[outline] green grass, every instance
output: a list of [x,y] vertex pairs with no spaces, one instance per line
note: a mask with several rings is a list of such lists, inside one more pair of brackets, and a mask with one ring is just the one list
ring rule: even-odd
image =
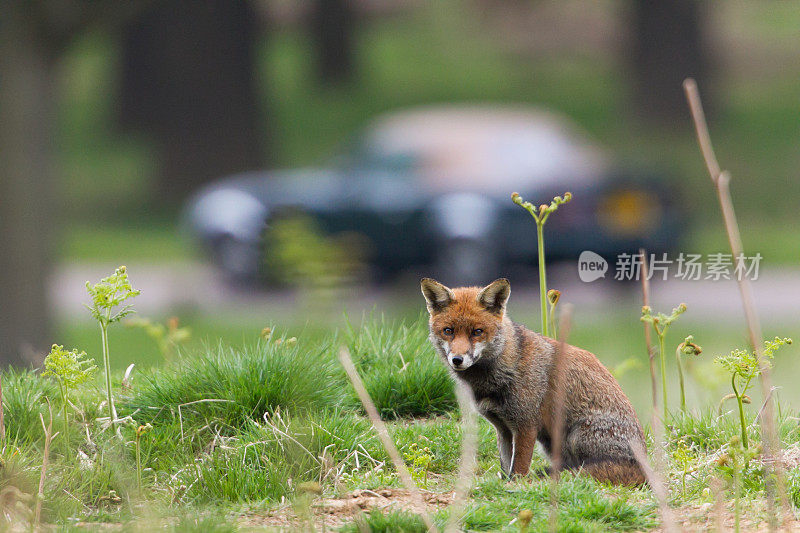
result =
[[[366,388],[383,417],[398,417],[431,416],[451,411],[457,406],[452,382],[445,368],[433,353],[428,340],[428,325],[422,320],[391,326],[383,319],[368,321],[358,328],[350,326],[348,346],[357,368],[365,376],[364,381]],[[358,401],[353,391],[353,402]]]
[[48,413],[45,403],[47,399],[55,400],[58,396],[58,387],[54,381],[41,379],[31,371],[10,369],[3,373],[3,405],[7,422],[7,439],[20,445],[31,445],[43,441],[39,417]]
[[[130,390],[119,387],[121,366],[115,372],[115,392],[121,416],[130,417],[122,429],[122,443],[101,423],[103,388],[93,383],[76,390],[68,410],[72,437],[67,456],[60,436],[54,441],[45,489],[45,521],[65,525],[76,521],[121,523],[131,531],[168,525],[176,531],[223,527],[242,518],[279,510],[282,502],[303,509],[302,482],[318,482],[324,497],[347,497],[353,490],[399,488],[398,477],[368,420],[364,417],[335,357],[340,342],[350,347],[364,381],[380,404],[392,437],[420,485],[427,491],[446,495],[452,491],[460,458],[461,425],[449,383],[438,380],[444,368],[428,345],[424,316],[404,321],[373,318],[339,332],[299,335],[296,343],[288,342],[288,334],[275,332],[270,340],[248,341],[235,346],[186,347],[173,362],[157,364],[137,375]],[[714,401],[702,401],[690,395],[691,414],[675,416],[667,426],[668,481],[672,506],[695,506],[714,501],[707,489],[712,476],[724,481],[727,501],[732,499],[730,466],[717,461],[730,451],[730,438],[738,434],[738,423],[729,406],[718,415]],[[47,398],[53,406],[55,427],[60,428],[60,401],[54,383],[31,372],[9,371],[2,374],[8,442],[0,452],[0,489],[13,486],[30,495],[36,490],[43,442],[39,413],[47,414]],[[509,483],[500,480],[494,429],[483,419],[479,425],[478,468],[463,524],[471,530],[518,530],[514,520],[524,508],[533,512],[532,531],[546,528],[549,500],[548,482],[537,474]],[[562,531],[646,531],[658,526],[657,506],[650,490],[604,486],[582,475],[565,474],[559,493],[559,524]],[[624,360],[626,350],[640,354],[641,325],[631,320],[632,337],[619,324],[609,335],[607,322],[574,328],[575,343],[616,354],[603,360],[611,366]],[[420,519],[399,508],[371,512],[358,519],[377,531],[415,531]],[[762,467],[757,459],[743,475],[743,506],[757,508],[764,490]],[[623,386],[637,401],[643,420],[647,420],[649,393],[641,369],[622,375]],[[784,446],[799,447],[800,437],[794,412],[782,397],[780,432]],[[154,427],[142,435],[143,493],[136,491],[134,428],[147,421]],[[800,476],[795,468],[788,473],[788,492],[795,505],[800,505]],[[754,443],[761,441],[754,404],[747,409],[750,437]],[[431,456],[425,471],[412,462],[421,453]],[[540,473],[548,461],[536,453],[532,471]],[[789,368],[790,360],[783,353],[775,362],[780,371]],[[443,526],[450,508],[438,511],[434,520]],[[711,339],[731,337],[731,330],[723,330]],[[111,356],[121,339],[111,338]]]
[[[366,318],[354,321],[336,334],[334,322],[304,325],[302,316],[288,317],[281,311],[265,317],[265,322],[221,316],[212,319],[193,312],[178,313],[181,325],[191,328],[192,337],[182,350],[189,355],[203,354],[204,347],[217,345],[221,338],[231,350],[240,351],[256,342],[265,323],[279,319],[287,322],[275,334],[298,337],[300,343],[311,345],[321,342],[331,343],[330,357],[335,358],[335,347],[341,343],[348,346],[371,394],[385,416],[422,416],[450,411],[455,404],[449,377],[427,341],[427,328],[418,315],[422,298],[413,306],[387,309],[387,318]],[[651,399],[648,364],[642,356],[644,343],[642,325],[639,321],[639,295],[634,292],[627,295],[627,302],[600,315],[579,309],[575,309],[569,342],[595,353],[605,365],[613,371],[626,368],[626,361],[632,359],[635,364],[617,376],[640,416],[648,416]],[[677,383],[670,379],[677,375],[673,357],[674,347],[691,333],[704,350],[702,355],[687,362],[687,402],[689,406],[716,405],[720,398],[729,392],[729,380],[713,358],[747,346],[747,337],[742,324],[709,322],[691,308],[672,327],[667,338],[667,363],[671,400],[677,401]],[[109,329],[112,368],[122,372],[130,363],[135,363],[134,382],[141,380],[140,372],[168,364],[153,341],[141,329],[124,327],[124,323]],[[800,350],[800,344],[796,343],[777,355],[776,364],[781,370],[772,378],[779,387],[778,397],[791,405],[800,405],[800,392],[794,384],[800,375],[800,364],[796,363]],[[84,349],[95,361],[100,361],[100,336],[97,326],[88,322],[66,322],[58,328],[56,340],[67,347]],[[535,327],[539,322],[535,304],[511,298],[509,313],[515,321]],[[798,339],[800,334],[792,323],[764,327],[765,338],[789,336]],[[357,406],[355,395],[350,388],[345,388],[346,404]],[[404,361],[409,365],[402,372]]]
[[[559,493],[559,522],[565,531],[597,531],[608,530],[621,531],[646,530],[655,526],[652,503],[643,506],[639,500],[645,494],[639,494],[643,489],[622,491],[606,490],[588,477],[566,474]],[[509,521],[525,509],[533,511],[532,529],[538,531],[547,529],[550,493],[549,482],[543,481],[515,484],[510,487],[504,482],[494,479],[477,483],[474,496],[476,502],[466,512],[465,526],[470,529],[487,531],[510,530]],[[480,502],[492,502],[487,505]]]
[[180,406],[182,416],[212,417],[230,426],[241,424],[247,419],[257,420],[280,411],[294,413],[337,406],[344,395],[344,373],[330,354],[332,345],[328,342],[314,346],[282,337],[233,350],[222,345],[207,349],[195,356],[179,356],[175,363],[160,371],[149,373],[140,381],[135,395],[129,402],[129,409],[141,411],[143,417],[157,421],[163,415],[175,416]]
[[347,525],[340,530],[344,533],[359,533],[366,530],[375,533],[423,533],[427,531],[425,524],[419,516],[407,512],[399,511],[395,511],[384,513],[374,510],[368,514],[359,518],[352,523]]

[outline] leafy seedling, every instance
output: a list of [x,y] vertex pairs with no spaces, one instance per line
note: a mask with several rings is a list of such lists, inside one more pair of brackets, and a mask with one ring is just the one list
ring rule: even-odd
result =
[[[755,351],[735,349],[729,355],[717,357],[715,361],[731,373],[731,384],[734,395],[737,401],[741,428],[741,441],[743,449],[748,450],[748,438],[746,428],[746,423],[743,406],[747,391],[751,386],[752,380],[761,374],[762,368],[759,364],[758,356]],[[774,352],[782,346],[788,344],[792,344],[792,339],[775,337],[772,341],[765,341],[765,347],[763,353],[763,363],[765,368],[771,368],[771,361],[774,356]]]
[[[92,304],[86,306],[94,318],[98,321],[101,331],[103,358],[110,423],[114,425],[117,420],[117,414],[112,395],[110,361],[108,337],[108,329],[109,325],[120,320],[134,312],[131,305],[122,305],[125,301],[140,294],[140,291],[133,289],[130,284],[125,266],[119,266],[111,276],[102,279],[94,285],[87,281],[86,288],[92,299]],[[117,435],[121,436],[119,428],[115,427]]]
[[663,420],[666,422],[668,415],[666,376],[665,345],[665,337],[670,325],[687,309],[686,304],[682,303],[679,306],[673,309],[671,314],[667,315],[660,313],[654,315],[652,309],[648,306],[643,306],[641,321],[647,323],[651,324],[658,338],[659,344],[659,351],[662,387],[663,415]]
[[695,459],[693,448],[686,437],[681,437],[676,443],[672,455],[673,459],[677,462],[681,470],[681,490],[682,496],[686,497],[686,480],[688,475],[696,471],[698,469],[692,466]]
[[558,338],[556,320],[555,310],[561,295],[561,292],[555,289],[551,289],[547,291],[547,299],[549,306],[549,315],[550,325],[552,333],[553,338]]
[[676,349],[676,360],[679,378],[680,388],[681,411],[685,413],[686,411],[685,392],[683,366],[681,356],[698,356],[702,353],[702,349],[699,345],[695,344],[693,336],[689,335],[685,339]]
[[749,461],[758,456],[761,452],[760,446],[755,446],[749,450],[743,441],[737,436],[733,436],[728,443],[727,452],[720,456],[717,460],[717,467],[731,478],[733,487],[734,497],[734,532],[740,532],[741,512],[742,473],[748,468]]
[[416,443],[412,443],[409,448],[409,451],[404,453],[405,460],[409,463],[412,477],[417,484],[421,484],[423,487],[427,487],[429,469],[434,458],[429,447],[421,447]]
[[142,494],[142,476],[141,453],[141,437],[153,427],[150,423],[139,425],[135,428],[135,449],[137,473],[137,488],[140,498]]
[[71,390],[90,379],[98,369],[93,359],[87,359],[86,351],[67,350],[61,345],[53,344],[50,352],[44,360],[45,371],[42,376],[54,377],[58,384],[62,401],[63,417],[64,449],[64,456],[69,455],[69,425],[67,415],[67,408],[70,388]]
[[572,192],[566,192],[563,197],[559,196],[554,197],[549,205],[543,204],[537,207],[529,202],[525,202],[519,194],[515,192],[511,197],[513,202],[527,210],[534,219],[536,224],[537,232],[540,293],[542,332],[543,336],[548,336],[547,301],[547,291],[545,257],[544,238],[543,229],[546,222],[550,215],[556,211],[560,206],[569,202],[572,198]]

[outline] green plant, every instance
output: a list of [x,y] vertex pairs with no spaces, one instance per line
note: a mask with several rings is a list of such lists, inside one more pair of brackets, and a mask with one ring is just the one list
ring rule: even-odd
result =
[[685,392],[683,366],[682,364],[681,355],[689,356],[692,355],[698,356],[702,353],[702,349],[699,345],[695,344],[693,336],[689,335],[685,339],[676,349],[676,361],[679,377],[680,389],[681,411],[685,413],[686,411]]
[[561,292],[555,289],[551,289],[547,291],[547,298],[549,305],[549,315],[550,325],[552,332],[552,337],[556,338],[558,337],[556,321],[555,314],[555,310],[561,295]]
[[134,318],[126,321],[125,325],[129,327],[141,328],[149,337],[155,341],[162,356],[168,360],[172,359],[180,345],[187,342],[191,337],[191,330],[187,327],[179,327],[179,318],[174,316],[169,318],[165,324],[154,322],[146,318]]
[[136,458],[137,480],[137,490],[140,498],[142,494],[142,477],[141,454],[141,437],[154,427],[148,423],[143,425],[138,425],[135,429],[135,450]]
[[740,532],[742,491],[743,479],[743,473],[747,468],[750,461],[762,452],[759,446],[752,449],[748,449],[746,443],[737,436],[732,436],[727,444],[727,452],[720,456],[717,460],[717,468],[731,478],[734,497],[734,531]]
[[668,415],[666,371],[665,340],[666,334],[670,326],[687,308],[685,304],[681,303],[678,307],[674,308],[669,316],[662,313],[654,315],[652,309],[648,306],[643,306],[641,321],[651,324],[658,338],[662,388],[663,414],[663,421],[666,422]]
[[546,222],[550,215],[558,209],[560,205],[568,203],[572,198],[572,192],[566,192],[563,197],[559,196],[554,197],[549,205],[543,204],[537,207],[529,202],[525,202],[517,192],[512,194],[512,201],[527,210],[534,219],[536,224],[537,232],[540,293],[542,332],[543,336],[548,336],[547,303],[547,291],[545,257],[544,238],[543,230]]
[[432,462],[434,458],[429,447],[421,447],[418,443],[414,442],[410,444],[408,451],[403,453],[406,462],[409,463],[412,477],[417,484],[427,487],[428,479],[428,473]]
[[[112,426],[116,424],[117,414],[113,399],[111,384],[111,374],[108,335],[108,329],[109,325],[120,320],[134,312],[131,305],[121,305],[127,300],[140,294],[140,291],[133,289],[130,284],[125,266],[121,266],[116,269],[114,274],[102,279],[96,285],[86,281],[86,288],[92,299],[92,304],[87,307],[92,315],[98,322],[100,326],[109,418]],[[119,428],[115,427],[117,434],[119,435]]]
[[74,388],[90,379],[98,369],[93,359],[86,359],[86,352],[74,350],[65,350],[62,345],[53,344],[50,352],[44,360],[45,371],[42,375],[54,377],[58,383],[62,402],[63,415],[64,451],[66,457],[69,453],[69,426],[67,414],[67,408],[70,388]]
[[[741,442],[744,449],[748,449],[748,438],[746,428],[746,421],[743,406],[745,394],[751,385],[751,381],[761,373],[762,369],[759,365],[759,359],[755,351],[735,349],[729,355],[717,357],[715,361],[731,373],[731,386],[737,401],[741,428]],[[792,343],[792,339],[775,337],[772,341],[764,341],[765,347],[763,351],[763,363],[766,368],[771,368],[771,360],[774,356],[774,352],[782,346]]]
[[686,477],[695,470],[691,465],[695,458],[693,452],[691,442],[686,438],[682,437],[678,439],[672,452],[672,458],[680,465],[681,483],[682,494],[685,498],[686,492]]
[[322,291],[340,286],[353,280],[363,269],[364,242],[355,234],[346,232],[328,237],[311,217],[299,213],[280,217],[271,223],[266,235],[270,252],[265,258],[269,271],[281,281],[310,293],[306,296],[320,296]]

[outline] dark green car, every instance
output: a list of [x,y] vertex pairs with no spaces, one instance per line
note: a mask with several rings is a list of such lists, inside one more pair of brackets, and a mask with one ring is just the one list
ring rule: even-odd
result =
[[505,106],[441,106],[403,111],[378,118],[327,168],[256,172],[227,177],[201,190],[187,206],[186,219],[191,231],[225,272],[236,279],[255,279],[273,274],[282,257],[327,257],[329,242],[346,242],[345,251],[335,257],[358,258],[382,276],[409,269],[424,269],[453,284],[477,282],[496,277],[515,265],[535,265],[537,252],[535,230],[529,215],[509,200],[513,191],[532,201],[548,202],[554,196],[571,190],[575,199],[547,224],[548,261],[575,258],[585,249],[607,257],[644,247],[653,252],[673,249],[683,229],[675,212],[679,197],[662,176],[619,170],[602,150],[589,142],[563,118],[534,108]]

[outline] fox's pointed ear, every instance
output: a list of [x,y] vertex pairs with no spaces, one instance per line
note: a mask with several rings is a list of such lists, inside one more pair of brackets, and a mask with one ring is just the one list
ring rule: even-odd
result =
[[421,279],[421,289],[426,301],[427,308],[430,314],[440,311],[450,305],[454,298],[454,294],[449,288],[435,280],[428,278]]
[[502,316],[505,311],[507,301],[510,295],[510,283],[506,278],[501,278],[494,281],[481,290],[477,297],[478,303],[492,313]]

